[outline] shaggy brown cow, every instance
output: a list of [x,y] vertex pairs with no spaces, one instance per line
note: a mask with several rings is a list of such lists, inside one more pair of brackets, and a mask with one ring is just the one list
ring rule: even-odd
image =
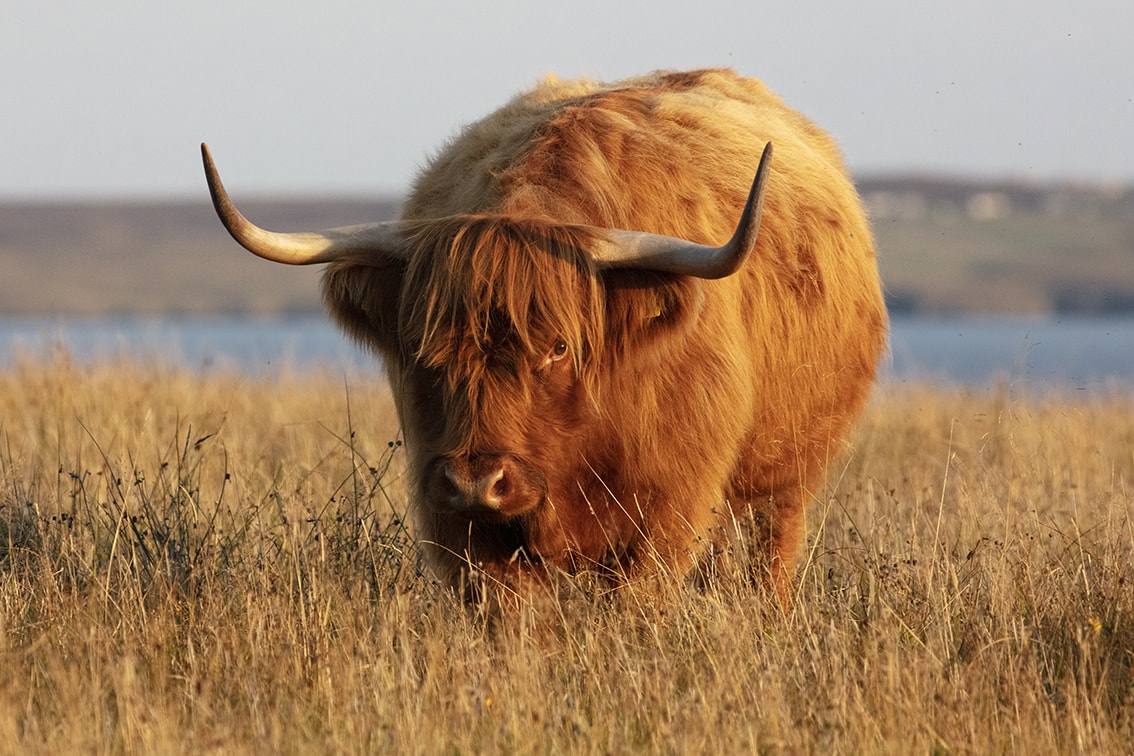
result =
[[[758,523],[772,582],[785,598],[803,533],[803,509],[870,390],[887,327],[871,235],[861,204],[833,140],[759,83],[724,69],[657,74],[610,84],[550,79],[467,128],[433,159],[417,180],[400,221],[306,234],[278,234],[254,227],[232,207],[205,150],[206,168],[218,213],[236,240],[257,255],[292,264],[331,262],[323,281],[325,302],[342,329],[380,355],[390,376],[408,449],[417,531],[440,575],[458,585],[475,565],[492,577],[513,585],[550,567],[568,572],[599,565],[645,574],[687,573],[722,535],[732,515]],[[767,151],[749,191],[757,155],[775,144],[775,166],[768,169]]]

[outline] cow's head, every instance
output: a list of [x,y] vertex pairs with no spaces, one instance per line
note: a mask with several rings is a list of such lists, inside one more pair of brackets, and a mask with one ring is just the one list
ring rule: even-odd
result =
[[536,510],[549,498],[571,498],[578,489],[580,466],[587,467],[587,424],[599,414],[599,378],[641,341],[678,328],[694,305],[682,291],[692,280],[725,277],[739,269],[753,249],[759,226],[771,147],[765,149],[736,232],[723,247],[707,247],[667,236],[496,216],[468,216],[376,223],[312,233],[275,233],[253,226],[229,201],[206,146],[202,145],[206,173],[217,213],[235,240],[259,257],[290,264],[330,263],[323,283],[327,305],[344,330],[382,356],[391,379],[421,500],[435,513],[492,521],[508,521]]

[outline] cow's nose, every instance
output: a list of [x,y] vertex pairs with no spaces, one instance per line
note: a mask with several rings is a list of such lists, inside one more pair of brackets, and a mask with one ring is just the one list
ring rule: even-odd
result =
[[437,458],[426,467],[423,480],[425,500],[434,508],[475,518],[507,519],[521,515],[537,507],[545,500],[547,493],[547,481],[540,470],[511,454],[482,454],[469,457]]
[[496,461],[492,464],[471,466],[466,470],[459,470],[452,464],[445,465],[443,474],[451,487],[451,501],[459,506],[483,507],[498,510],[503,506],[510,489],[509,479],[502,461]]

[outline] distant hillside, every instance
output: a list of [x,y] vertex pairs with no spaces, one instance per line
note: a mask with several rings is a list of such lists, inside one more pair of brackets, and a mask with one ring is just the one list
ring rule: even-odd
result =
[[[136,204],[68,204],[0,205],[0,314],[194,314],[227,313],[270,314],[320,310],[317,267],[296,268],[266,263],[239,248],[219,223],[207,198],[199,202]],[[394,218],[398,204],[386,201],[318,201],[242,202],[242,210],[257,223],[276,230],[306,230]]]
[[1066,184],[1044,185],[905,177],[861,180],[858,186],[869,207],[879,248],[880,264],[892,312],[1107,314],[1134,313],[1134,188]]
[[[927,313],[1134,313],[1134,189],[1063,185],[1043,186],[910,177],[860,180],[859,187],[871,210],[883,278],[892,311]],[[207,201],[178,203],[0,204],[0,315],[200,314],[217,313],[273,314],[319,310],[318,269],[271,265],[242,251],[221,227]],[[381,200],[241,202],[251,220],[278,231],[324,228],[396,217],[398,202]]]

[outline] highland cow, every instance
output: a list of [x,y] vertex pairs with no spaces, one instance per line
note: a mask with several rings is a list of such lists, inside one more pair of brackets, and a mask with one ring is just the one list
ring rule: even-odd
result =
[[626,577],[687,574],[721,544],[734,519],[751,522],[768,580],[785,600],[804,533],[804,510],[869,393],[888,329],[870,228],[835,142],[757,81],[726,70],[664,72],[610,84],[549,79],[463,131],[434,157],[416,179],[400,220],[303,234],[274,233],[252,226],[230,203],[204,145],[206,169],[217,212],[236,240],[256,255],[291,264],[329,263],[322,283],[326,306],[345,332],[381,357],[393,389],[406,443],[416,532],[439,576],[461,587],[472,573],[512,586],[550,574],[599,568]]

